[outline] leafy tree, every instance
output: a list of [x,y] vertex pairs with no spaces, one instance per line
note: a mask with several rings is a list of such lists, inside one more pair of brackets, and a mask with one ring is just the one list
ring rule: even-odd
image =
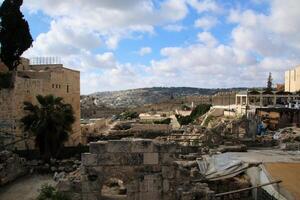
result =
[[2,61],[8,68],[11,71],[15,70],[20,63],[20,57],[23,53],[25,51],[30,47],[33,41],[32,37],[30,33],[29,26],[23,15],[20,10],[23,0],[4,0],[0,8],[0,15],[1,19],[0,26],[0,32],[1,52],[0,57]]
[[38,102],[38,105],[34,105],[30,102],[24,102],[24,110],[28,113],[21,120],[25,131],[35,135],[35,144],[37,148],[39,148],[41,154],[45,160],[45,161],[49,161],[51,157],[57,157],[63,145],[68,139],[68,135],[72,129],[72,125],[75,121],[74,112],[70,104],[64,104],[62,97],[55,97],[52,95],[43,96],[39,95],[36,98]]
[[267,86],[267,91],[272,91],[272,84],[273,86],[272,82],[273,80],[271,72],[270,72],[268,77]]

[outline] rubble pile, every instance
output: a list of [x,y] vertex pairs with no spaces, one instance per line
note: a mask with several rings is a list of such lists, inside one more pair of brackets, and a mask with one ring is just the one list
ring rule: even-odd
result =
[[284,128],[277,131],[275,133],[273,136],[274,139],[278,140],[283,143],[292,142],[300,142],[300,129],[296,127],[286,127],[288,128]]
[[181,127],[182,134],[172,134],[166,138],[169,141],[173,141],[177,142],[182,145],[187,146],[198,146],[211,148],[216,147],[220,145],[231,146],[239,145],[240,141],[239,139],[245,135],[246,131],[246,121],[242,119],[215,118],[215,119],[209,121],[207,126],[189,124]]
[[26,160],[25,159],[18,156],[18,155],[8,151],[1,151],[0,154],[0,186],[12,181],[21,176],[26,174],[28,170],[27,169],[26,164]]
[[81,164],[81,161],[76,159],[77,158],[72,158],[68,159],[64,159],[62,160],[52,159],[50,161],[50,163],[45,163],[44,161],[40,160],[35,160],[27,161],[27,165],[31,172],[44,173],[52,173],[59,172],[57,173],[64,172],[69,173],[79,168]]
[[279,130],[272,134],[273,135],[272,138],[279,141],[280,148],[284,150],[299,150],[300,148],[300,128],[296,127],[288,127]]

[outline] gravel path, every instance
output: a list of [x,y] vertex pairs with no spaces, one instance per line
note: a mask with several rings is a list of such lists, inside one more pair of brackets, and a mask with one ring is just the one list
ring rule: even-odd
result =
[[33,176],[29,176],[23,177],[5,186],[1,187],[0,188],[0,200],[34,200],[36,199],[38,195],[38,191],[41,187],[42,185],[47,183],[48,184],[54,185],[55,183],[53,180],[52,176],[44,175],[31,175]]

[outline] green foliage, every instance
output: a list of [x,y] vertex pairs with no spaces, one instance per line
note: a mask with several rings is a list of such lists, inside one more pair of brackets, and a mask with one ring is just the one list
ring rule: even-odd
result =
[[203,125],[206,126],[210,123],[209,122],[213,120],[214,118],[215,120],[215,117],[211,115],[207,116],[207,117],[204,122]]
[[187,116],[175,115],[180,125],[187,125],[193,122],[193,121],[207,112],[208,112],[211,106],[210,104],[201,104],[197,106],[193,109],[193,110],[189,116]]
[[47,184],[43,184],[40,193],[37,199],[38,200],[71,200],[71,198],[70,198],[65,194],[56,190],[53,186]]
[[211,106],[210,104],[199,104],[201,105],[197,105],[193,110],[190,116],[192,116],[190,117],[194,120],[199,117],[201,116],[210,110]]
[[191,115],[187,116],[175,115],[180,125],[187,125],[191,123],[192,123],[193,120],[192,119],[190,116]]
[[9,73],[0,73],[0,89],[3,88],[5,89],[13,87],[12,86],[12,73],[8,72]]
[[25,132],[28,132],[35,135],[35,144],[39,149],[41,154],[47,162],[51,157],[57,157],[63,145],[68,139],[68,135],[72,129],[72,125],[75,121],[74,112],[70,104],[64,104],[62,97],[55,97],[52,95],[43,96],[39,95],[36,97],[39,105],[34,105],[30,102],[24,102],[24,110],[27,114],[21,120]]
[[30,47],[33,41],[32,37],[30,33],[29,26],[23,15],[20,10],[20,8],[23,2],[22,0],[4,0],[0,8],[0,16],[1,20],[0,23],[0,34],[1,52],[0,57],[3,63],[8,67],[10,71],[15,70],[20,62],[20,57],[23,53],[25,51]]
[[154,124],[170,124],[171,120],[171,118],[167,118],[163,120],[158,120],[154,121]]
[[119,117],[119,119],[128,120],[135,119],[139,117],[139,114],[136,112],[131,111],[128,111],[121,113]]

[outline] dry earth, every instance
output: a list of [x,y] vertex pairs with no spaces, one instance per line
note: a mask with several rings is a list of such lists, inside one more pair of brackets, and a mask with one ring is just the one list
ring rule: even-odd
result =
[[23,177],[5,186],[1,187],[0,188],[0,200],[34,200],[36,199],[38,195],[38,191],[41,187],[42,185],[47,183],[48,184],[54,185],[55,183],[52,177],[51,176],[43,175],[32,175],[34,176],[29,176]]

